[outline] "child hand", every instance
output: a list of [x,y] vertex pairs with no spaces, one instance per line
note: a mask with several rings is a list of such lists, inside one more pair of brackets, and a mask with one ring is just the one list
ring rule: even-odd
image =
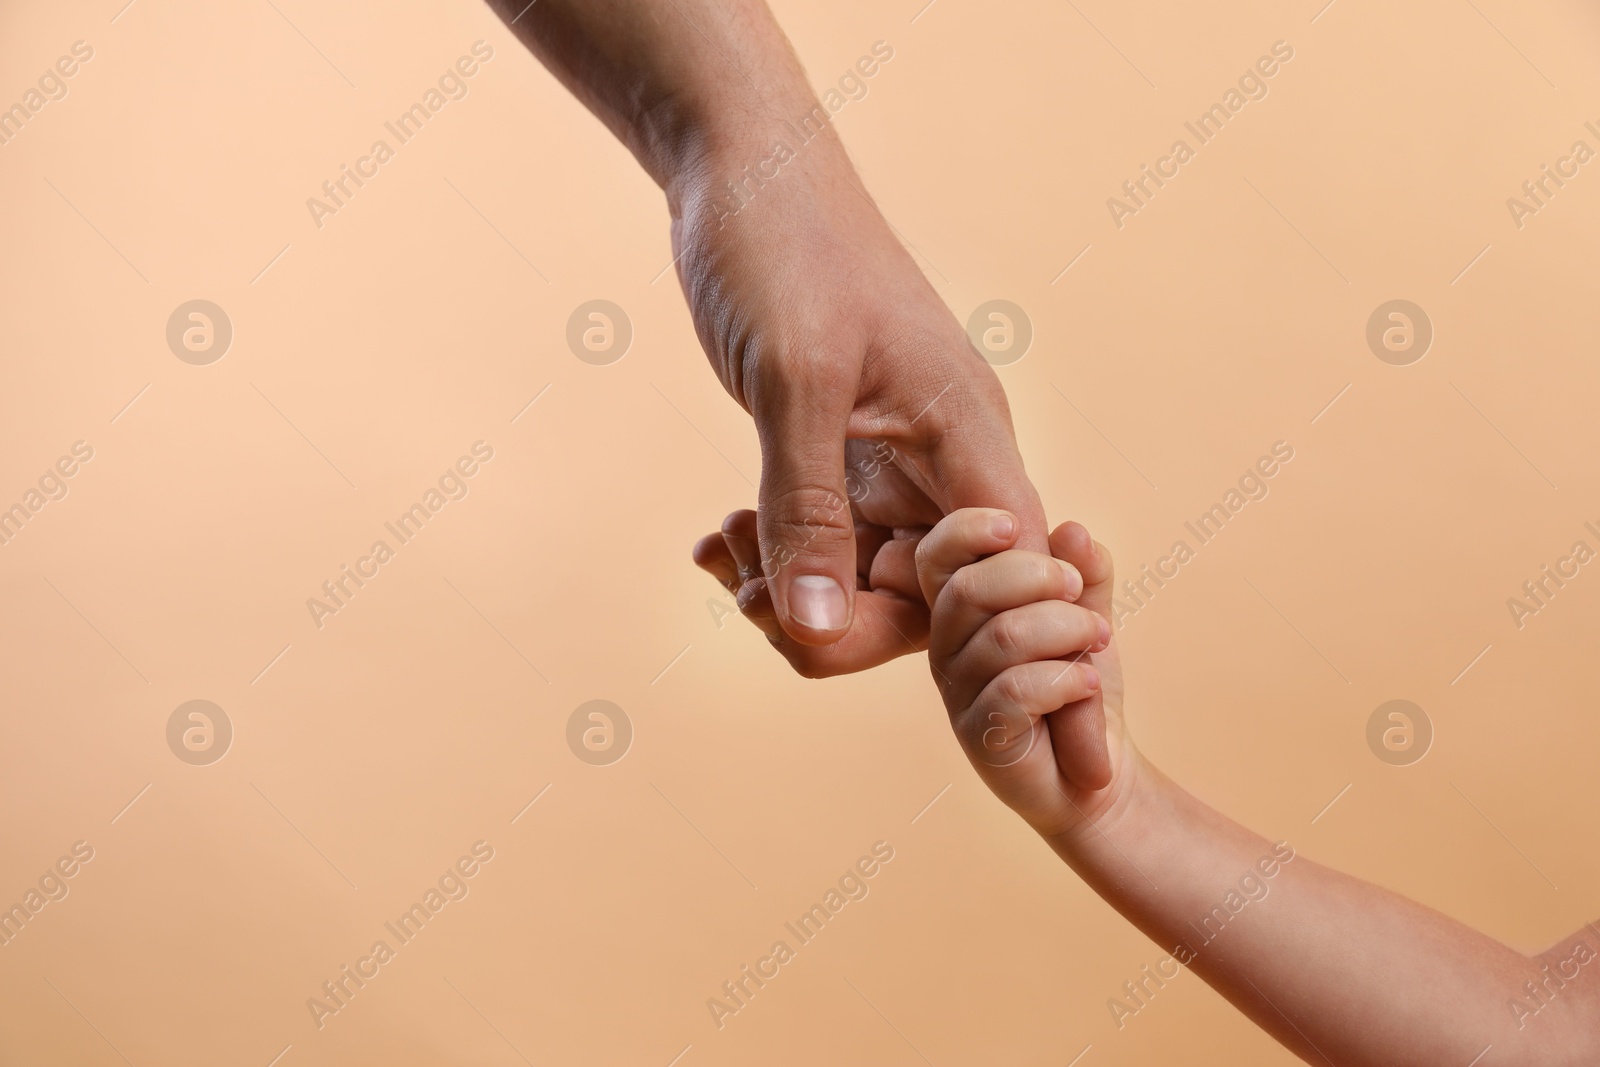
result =
[[1113,571],[1110,556],[1078,523],[1065,523],[1049,539],[1053,556],[1012,549],[1017,523],[1007,512],[972,507],[950,514],[922,540],[916,554],[918,580],[931,609],[930,663],[959,741],[987,786],[1042,834],[1053,840],[1102,817],[1119,797],[1133,753],[1121,725],[1122,679],[1110,622]]

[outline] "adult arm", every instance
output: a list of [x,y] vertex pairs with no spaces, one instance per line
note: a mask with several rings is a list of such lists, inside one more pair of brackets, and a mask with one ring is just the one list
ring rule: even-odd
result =
[[[523,0],[491,0],[491,5],[548,67],[625,143],[667,195],[678,272],[703,347],[726,390],[754,417],[762,452],[759,506],[731,534],[704,542],[696,558],[721,578],[736,573],[740,603],[799,671],[812,676],[860,670],[925,645],[928,609],[915,591],[872,584],[872,554],[899,531],[930,525],[947,512],[973,503],[1006,508],[1022,520],[1021,542],[1042,551],[1047,543],[1043,513],[1017,451],[1006,400],[992,369],[982,360],[868,196],[780,28],[758,0]],[[873,63],[892,62],[893,46],[883,41],[873,54]]]

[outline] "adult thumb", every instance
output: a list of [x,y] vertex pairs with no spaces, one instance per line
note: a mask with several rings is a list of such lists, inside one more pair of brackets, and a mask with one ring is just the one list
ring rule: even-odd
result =
[[844,636],[852,622],[857,569],[853,514],[846,487],[845,436],[850,407],[835,410],[827,407],[828,396],[802,390],[757,409],[762,452],[762,466],[757,525],[762,571],[770,588],[780,624],[789,637],[805,645],[830,645]]

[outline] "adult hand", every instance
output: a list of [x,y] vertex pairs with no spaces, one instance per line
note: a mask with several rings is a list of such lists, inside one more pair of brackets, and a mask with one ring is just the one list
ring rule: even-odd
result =
[[[730,535],[701,544],[696,558],[720,577],[737,575],[745,540],[755,542],[755,579],[740,586],[740,601],[802,674],[830,675],[863,669],[923,645],[928,616],[896,541],[956,508],[978,505],[1007,509],[1020,519],[1020,547],[1048,550],[1042,508],[1022,469],[1001,387],[864,191],[791,48],[762,0],[490,0],[507,25],[623,140],[668,196],[678,270],[702,344],[725,387],[754,416],[764,459],[757,513],[733,520]],[[892,59],[893,47],[881,42],[855,69]],[[847,479],[847,451],[858,472]]]
[[[998,381],[869,198],[832,137],[804,144],[772,180],[746,183],[743,202],[708,181],[681,192],[673,227],[679,270],[701,341],[724,386],[754,416],[763,454],[758,510],[731,515],[721,534],[700,541],[695,560],[738,593],[739,604],[801,674],[814,677],[857,671],[925,646],[928,614],[909,564],[910,536],[962,506],[1002,507],[1020,518],[1019,547],[1048,552],[1043,512],[1017,450],[1005,397]],[[711,161],[707,174],[741,173],[750,159]]]

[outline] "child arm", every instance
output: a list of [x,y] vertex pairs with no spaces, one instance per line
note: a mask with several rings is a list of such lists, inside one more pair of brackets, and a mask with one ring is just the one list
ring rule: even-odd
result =
[[[924,539],[916,557],[924,592],[933,606],[929,659],[964,749],[991,790],[1020,813],[1101,897],[1306,1063],[1356,1067],[1600,1064],[1600,930],[1589,926],[1531,958],[1421,905],[1297,855],[1291,842],[1271,842],[1210,808],[1142,759],[1122,725],[1122,683],[1116,643],[1082,621],[1085,611],[1109,619],[1113,571],[1108,553],[1074,523],[1052,534],[1051,550],[1073,575],[1052,587],[1040,555],[1012,550],[988,511],[973,509],[952,514]],[[1066,695],[1038,680],[1040,662],[1094,682]],[[1084,775],[1078,747],[1089,730],[1103,731],[1094,764],[1111,773]]]
[[1587,926],[1533,959],[1427,907],[1299,856],[1292,842],[1272,842],[1215,811],[1149,764],[1140,763],[1119,809],[1049,844],[1102,898],[1305,1062],[1349,1067],[1414,1065],[1593,1064],[1600,1061],[1600,937]]

